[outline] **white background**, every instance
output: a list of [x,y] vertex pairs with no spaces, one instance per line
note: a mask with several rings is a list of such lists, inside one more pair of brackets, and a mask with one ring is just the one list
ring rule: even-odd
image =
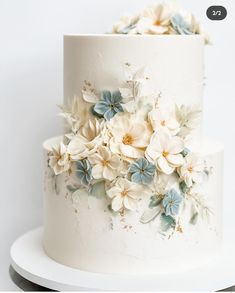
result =
[[[61,125],[60,118],[55,117],[58,111],[56,105],[62,103],[63,95],[63,34],[70,33],[102,33],[108,31],[113,23],[125,12],[131,13],[141,11],[144,6],[155,2],[146,0],[26,0],[0,0],[0,131],[1,135],[0,146],[1,189],[0,202],[0,290],[17,290],[16,286],[11,282],[8,276],[10,246],[14,239],[31,228],[42,224],[42,203],[43,181],[42,156],[41,145],[44,139],[61,133]],[[230,0],[184,0],[180,1],[184,8],[195,13],[205,26],[211,37],[213,45],[205,48],[206,68],[205,67],[206,87],[204,95],[204,133],[223,142],[225,146],[225,176],[224,180],[225,192],[225,228],[226,236],[235,239],[235,181],[235,80],[234,76],[235,56],[235,0]],[[206,18],[206,10],[210,5],[222,4],[228,9],[228,17],[222,21],[211,21]]]

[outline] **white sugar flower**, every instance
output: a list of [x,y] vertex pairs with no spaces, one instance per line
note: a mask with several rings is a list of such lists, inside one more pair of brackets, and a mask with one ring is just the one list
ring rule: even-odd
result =
[[161,132],[157,132],[159,133],[154,133],[152,137],[149,145],[147,148],[145,153],[148,160],[156,164],[157,168],[162,172],[166,174],[170,174],[174,172],[175,168],[180,166],[185,162],[181,153],[184,148],[184,144],[183,140],[179,137],[175,136],[171,136],[167,133]]
[[138,14],[137,16],[123,15],[120,19],[113,27],[112,32],[118,34],[136,34],[136,23],[138,22],[139,18]]
[[49,165],[54,171],[55,175],[57,175],[69,170],[71,165],[71,164],[68,153],[67,154],[67,149],[63,142],[62,142],[56,146],[52,147],[52,149],[49,155]]
[[92,174],[94,179],[98,179],[103,178],[109,180],[113,180],[117,177],[121,163],[120,157],[117,155],[111,153],[108,149],[108,148],[102,146],[98,148],[97,153],[94,154],[88,157],[89,161],[93,165],[92,170]]
[[89,119],[81,129],[80,131],[81,137],[82,135],[85,140],[85,146],[89,154],[95,151],[102,143],[106,142],[107,138],[107,129],[104,120],[92,119],[94,120]]
[[158,5],[152,6],[146,9],[143,13],[138,23],[137,24],[137,29],[138,33],[143,34],[164,34],[168,33],[169,28],[170,24],[170,20],[172,16],[172,10],[169,5],[164,4],[160,4]]
[[137,210],[138,206],[138,200],[140,197],[142,189],[140,185],[123,178],[119,178],[116,182],[115,186],[111,187],[107,192],[108,198],[109,196],[112,200],[112,209],[115,211],[122,211],[125,209],[133,211]]
[[80,160],[84,158],[88,155],[94,153],[99,146],[103,144],[102,143],[106,141],[106,130],[105,125],[103,120],[99,121],[98,119],[94,119],[92,120],[90,119],[80,128],[78,133],[75,135],[68,135],[67,137],[71,140],[69,144],[68,145],[68,152],[70,155],[72,160]]
[[193,153],[189,153],[185,158],[185,160],[184,165],[177,169],[181,179],[184,180],[184,181],[188,187],[190,187],[194,184],[192,183],[201,183],[203,178],[204,165],[203,161],[197,154]]
[[155,132],[163,130],[164,131],[169,132],[174,135],[179,131],[179,124],[175,118],[173,113],[170,112],[165,109],[153,109],[153,110],[149,112],[149,119],[152,126]]
[[200,118],[201,112],[198,107],[194,106],[193,107],[189,106],[181,105],[180,107],[176,106],[175,113],[176,111],[176,118],[180,126],[179,136],[183,137],[184,138],[190,134],[198,125],[199,120]]
[[108,127],[110,131],[111,136],[110,143],[110,147],[112,152],[122,155],[128,158],[138,158],[143,156],[145,150],[149,143],[152,132],[148,123],[142,119],[140,120],[138,115],[133,115],[125,113],[117,114],[114,118],[110,120]]
[[86,142],[85,138],[80,135],[77,135],[73,136],[67,147],[67,151],[70,156],[71,160],[74,161],[80,160],[84,159],[87,155],[85,144]]

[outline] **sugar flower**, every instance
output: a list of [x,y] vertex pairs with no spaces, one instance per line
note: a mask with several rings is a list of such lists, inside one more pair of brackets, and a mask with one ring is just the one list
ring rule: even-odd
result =
[[174,189],[170,189],[172,190],[168,191],[164,198],[162,202],[162,204],[165,210],[165,215],[168,216],[173,216],[177,215],[179,211],[180,205],[183,199],[181,195],[177,193]]
[[112,93],[109,91],[103,91],[102,93],[102,97],[101,101],[96,104],[93,109],[94,109],[94,111],[100,115],[102,115],[106,120],[110,120],[112,118],[119,112],[123,112],[123,109],[121,104],[122,98],[121,93],[118,91]]
[[116,211],[121,211],[125,209],[133,211],[137,210],[138,204],[138,199],[140,198],[141,192],[142,189],[140,185],[123,178],[119,178],[121,179],[118,179],[115,185],[116,186],[111,187],[107,192],[108,197],[112,199],[112,203],[111,205],[113,210]]
[[201,112],[199,108],[200,107],[192,106],[194,107],[190,106],[181,105],[180,107],[176,106],[175,110],[176,114],[176,118],[180,126],[180,130],[178,134],[180,136],[184,138],[190,134],[198,125],[198,123],[200,118]]
[[145,150],[149,143],[151,134],[152,134],[151,130],[147,122],[143,120],[138,119],[138,116],[133,115],[125,113],[115,116],[110,122],[108,126],[111,134],[110,145],[111,151],[118,154],[122,155],[128,158],[138,158],[143,156]]
[[112,32],[118,34],[130,34],[137,33],[136,28],[136,24],[139,20],[139,16],[133,16],[125,15],[121,17],[120,21],[115,24],[114,24]]
[[193,183],[201,183],[203,178],[204,165],[203,161],[197,154],[193,153],[189,153],[185,158],[185,162],[178,170],[180,177],[184,181],[187,186],[188,187],[192,187]]
[[144,158],[140,158],[130,165],[129,171],[131,175],[131,181],[141,184],[148,184],[152,181],[155,174],[155,166],[149,162]]
[[67,154],[67,149],[63,142],[62,142],[56,146],[53,147],[51,152],[49,156],[49,165],[54,171],[55,175],[58,175],[70,169],[71,164],[68,153]]
[[184,144],[183,140],[179,137],[175,136],[170,136],[168,133],[160,132],[158,133],[154,133],[151,139],[150,143],[145,152],[147,159],[156,164],[157,168],[162,172],[166,174],[170,174],[174,172],[175,168],[180,166],[185,162],[181,153],[184,148]]
[[82,184],[88,186],[92,178],[92,168],[88,160],[86,159],[83,160],[77,161],[76,164],[75,171],[76,175],[80,180]]
[[102,146],[98,148],[97,153],[93,154],[94,155],[89,156],[89,161],[92,165],[93,166],[92,171],[92,175],[94,179],[98,179],[103,178],[111,181],[117,177],[121,163],[120,157],[117,155],[111,153],[108,148]]
[[86,141],[84,137],[80,135],[73,135],[67,147],[67,151],[72,161],[80,160],[85,158],[87,156],[86,149],[85,145]]
[[159,5],[148,7],[143,13],[141,18],[137,25],[137,31],[142,34],[146,33],[153,34],[164,34],[168,33],[170,23],[171,15],[172,17],[172,12],[169,6],[163,4],[159,4]]
[[192,31],[192,27],[191,27],[190,23],[189,23],[184,19],[182,15],[178,14],[174,14],[176,15],[172,16],[171,21],[172,26],[176,33],[183,35],[184,34],[189,35],[193,33]]
[[156,108],[158,109],[153,109],[153,110],[149,112],[149,119],[151,124],[153,128],[156,132],[160,130],[166,131],[170,133],[176,135],[179,130],[179,124],[175,118],[173,113],[166,109],[160,109]]
[[89,119],[80,130],[80,135],[84,138],[85,142],[85,146],[89,154],[95,151],[100,145],[106,141],[107,137],[107,131],[104,120],[93,119]]

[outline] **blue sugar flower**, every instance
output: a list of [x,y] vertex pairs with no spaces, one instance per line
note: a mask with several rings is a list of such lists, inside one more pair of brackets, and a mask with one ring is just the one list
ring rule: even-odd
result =
[[155,171],[155,166],[149,162],[144,158],[140,158],[130,165],[129,171],[131,174],[131,181],[141,184],[149,184],[153,179]]
[[185,21],[183,17],[179,14],[175,14],[171,19],[171,22],[172,26],[176,32],[182,35],[188,35],[192,34],[192,30],[190,24]]
[[92,168],[88,160],[86,159],[84,159],[76,162],[76,167],[75,171],[77,176],[81,181],[82,184],[84,185],[88,185],[90,182],[92,178],[91,172],[92,174]]
[[113,117],[119,112],[123,112],[123,109],[121,104],[122,98],[121,93],[118,91],[116,91],[112,93],[109,91],[103,91],[102,93],[102,97],[101,101],[96,104],[93,109],[96,113],[103,116],[106,120],[110,120]]
[[173,216],[178,214],[179,210],[180,204],[182,201],[182,196],[179,194],[173,189],[169,190],[171,191],[168,191],[163,200],[162,203],[165,210],[165,215],[168,216],[168,215]]

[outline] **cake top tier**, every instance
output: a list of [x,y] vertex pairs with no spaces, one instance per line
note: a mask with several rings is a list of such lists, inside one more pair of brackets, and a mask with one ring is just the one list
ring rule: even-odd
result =
[[113,26],[112,33],[118,34],[137,35],[135,34],[144,35],[193,35],[198,34],[204,36],[205,43],[209,42],[208,36],[203,30],[200,23],[196,19],[192,13],[182,10],[179,6],[175,1],[169,1],[147,7],[141,12],[135,15],[125,15]]

